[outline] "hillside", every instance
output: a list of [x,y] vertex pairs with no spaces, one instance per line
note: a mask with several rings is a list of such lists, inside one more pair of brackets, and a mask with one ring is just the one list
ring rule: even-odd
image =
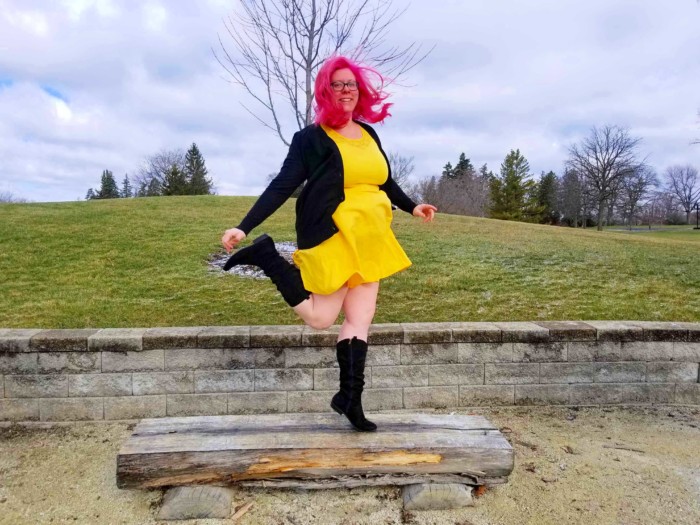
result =
[[[209,271],[207,260],[222,251],[219,241],[224,229],[235,226],[255,199],[250,197],[199,196],[58,203],[0,205],[0,327],[70,328],[263,324],[291,324],[299,322],[268,280],[255,280]],[[375,322],[469,321],[587,319],[700,320],[700,243],[688,233],[680,239],[562,228],[439,214],[435,222],[428,225],[399,211],[393,224],[397,236],[414,264],[411,268],[382,282]],[[279,241],[293,239],[294,202],[289,202],[250,236],[266,231]]]

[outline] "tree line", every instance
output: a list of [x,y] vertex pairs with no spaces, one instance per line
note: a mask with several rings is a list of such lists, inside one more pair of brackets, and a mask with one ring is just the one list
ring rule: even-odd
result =
[[99,189],[90,188],[87,192],[85,200],[178,195],[201,195],[214,194],[213,182],[209,176],[204,157],[194,142],[186,153],[179,150],[164,150],[147,158],[134,177],[130,177],[126,173],[119,187],[111,170],[104,170],[102,174]]
[[[690,164],[669,166],[660,177],[639,153],[640,138],[631,136],[628,129],[617,126],[593,127],[589,135],[579,143],[570,145],[561,176],[552,171],[542,172],[537,179],[531,172],[528,161],[518,149],[512,150],[505,156],[498,173],[492,173],[484,163],[478,170],[463,152],[454,166],[449,162],[444,166],[440,176],[425,177],[414,184],[403,181],[414,200],[435,204],[440,212],[573,227],[596,227],[601,230],[605,225],[623,224],[631,228],[634,224],[689,224],[693,207],[700,198],[700,180],[697,169]],[[393,159],[392,173],[401,163]],[[403,165],[413,160],[398,156]]]

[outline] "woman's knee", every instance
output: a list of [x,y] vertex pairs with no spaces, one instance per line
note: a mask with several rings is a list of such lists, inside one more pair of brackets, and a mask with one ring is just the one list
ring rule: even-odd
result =
[[335,322],[337,315],[332,317],[328,314],[316,314],[305,320],[306,324],[311,327],[317,330],[325,330],[331,327]]

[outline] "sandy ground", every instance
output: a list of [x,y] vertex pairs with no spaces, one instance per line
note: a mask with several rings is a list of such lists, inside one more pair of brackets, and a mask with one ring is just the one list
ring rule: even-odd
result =
[[[476,500],[476,506],[459,510],[404,513],[398,488],[310,491],[237,489],[235,507],[254,499],[254,506],[238,523],[271,525],[340,524],[452,524],[456,525],[509,524],[700,524],[700,409],[689,407],[656,407],[652,408],[592,408],[588,409],[548,408],[478,410],[505,432],[516,451],[516,466],[508,484],[490,490]],[[128,422],[112,423],[76,424],[46,428],[12,426],[0,428],[0,524],[154,524],[162,491],[118,490],[115,485],[115,458],[119,448],[130,432]],[[232,520],[199,520],[182,523],[229,524]]]

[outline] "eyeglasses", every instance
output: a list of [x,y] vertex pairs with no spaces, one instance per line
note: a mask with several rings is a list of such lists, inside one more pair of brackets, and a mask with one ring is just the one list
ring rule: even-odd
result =
[[335,81],[330,84],[333,90],[337,92],[342,91],[346,86],[349,91],[357,91],[359,85],[357,81],[351,81],[343,82],[339,81]]

